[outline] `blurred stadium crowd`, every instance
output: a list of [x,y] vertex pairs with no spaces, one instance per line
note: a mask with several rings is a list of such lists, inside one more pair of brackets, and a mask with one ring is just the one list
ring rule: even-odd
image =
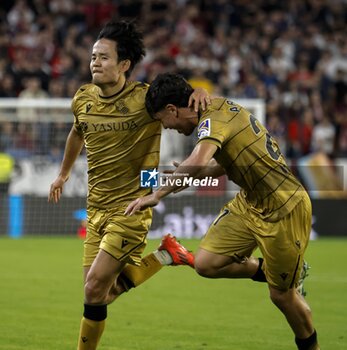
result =
[[[235,98],[263,98],[266,102],[266,118],[268,130],[276,137],[287,156],[294,159],[319,150],[332,157],[347,157],[347,0],[293,0],[289,1],[273,0],[112,0],[0,0],[0,97],[72,97],[80,85],[90,81],[89,65],[90,51],[96,36],[103,24],[111,18],[136,18],[144,33],[147,54],[144,60],[133,73],[132,79],[150,82],[159,72],[172,71],[181,73],[195,86],[203,86],[213,94],[221,94]],[[27,123],[16,123],[6,122],[0,126],[1,149],[23,147],[35,153],[37,143],[43,141],[42,133],[33,133],[33,126]],[[47,140],[62,149],[69,126],[55,123],[55,132]]]

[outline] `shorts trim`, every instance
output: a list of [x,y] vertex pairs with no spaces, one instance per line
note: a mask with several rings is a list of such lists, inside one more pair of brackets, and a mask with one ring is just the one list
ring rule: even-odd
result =
[[120,261],[129,255],[135,250],[142,246],[146,240],[146,236],[142,239],[141,243],[140,243],[132,248],[132,249],[125,253],[121,256],[119,258]]
[[289,289],[293,288],[295,280],[295,279],[297,272],[301,256],[300,258],[300,256],[299,254],[295,270],[293,275],[293,279],[292,280],[289,288],[291,288]]

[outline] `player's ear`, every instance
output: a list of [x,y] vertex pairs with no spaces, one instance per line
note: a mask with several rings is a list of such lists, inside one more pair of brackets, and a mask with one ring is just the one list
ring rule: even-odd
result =
[[126,60],[121,61],[121,69],[123,73],[124,73],[129,70],[129,69],[131,65],[131,61],[128,59],[124,59]]
[[171,115],[175,116],[176,118],[177,114],[177,107],[175,105],[171,104],[167,104],[165,108],[170,114]]

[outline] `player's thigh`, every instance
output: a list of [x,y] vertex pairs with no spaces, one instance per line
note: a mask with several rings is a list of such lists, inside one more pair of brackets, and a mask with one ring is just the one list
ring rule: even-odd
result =
[[88,304],[107,304],[113,301],[109,299],[109,294],[111,289],[120,273],[124,269],[125,263],[117,260],[106,252],[101,249],[94,260],[92,265],[89,270],[87,274],[84,287],[85,301]]
[[107,289],[113,284],[115,280],[123,269],[126,263],[118,260],[113,257],[109,254],[101,249],[98,253],[91,266],[86,276],[86,283],[91,282],[95,285],[102,289]]
[[293,211],[278,222],[270,223],[265,223],[261,228],[256,235],[257,243],[261,251],[264,258],[263,268],[269,285],[280,290],[286,290],[297,286],[304,259],[304,253],[308,244],[311,227],[311,206],[308,200],[303,200],[295,207]]
[[207,267],[210,268],[214,269],[218,269],[227,265],[235,261],[233,257],[213,253],[202,248],[199,248],[195,254],[195,265],[196,269],[203,269]]
[[237,198],[224,205],[219,214],[209,228],[206,234],[203,238],[200,244],[200,248],[215,254],[228,257],[232,257],[234,261],[241,261],[250,256],[256,247],[256,242],[252,233],[246,225],[244,213]]

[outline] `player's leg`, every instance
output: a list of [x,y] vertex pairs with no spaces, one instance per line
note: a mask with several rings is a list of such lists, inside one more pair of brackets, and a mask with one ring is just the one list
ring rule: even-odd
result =
[[95,350],[103,331],[107,314],[107,305],[115,299],[115,295],[113,291],[118,279],[119,275],[127,264],[139,265],[141,260],[141,255],[145,247],[148,224],[151,218],[151,212],[140,213],[133,217],[126,217],[122,214],[124,210],[117,208],[110,210],[98,210],[94,208],[88,208],[88,227],[87,236],[84,245],[85,289],[85,298],[84,313],[81,324],[78,347],[78,350]]
[[107,315],[107,305],[109,302],[109,292],[111,287],[121,271],[124,267],[125,263],[117,260],[109,254],[102,250],[100,250],[95,260],[90,268],[85,268],[85,285],[84,289],[85,299],[83,317],[81,321],[78,345],[78,350],[95,350],[97,346],[105,327],[105,322]]
[[270,292],[270,297],[272,301],[280,310],[285,316],[296,337],[296,342],[299,350],[318,350],[319,348],[317,341],[317,335],[313,325],[311,311],[309,306],[303,297],[294,288],[284,291],[279,290],[273,287],[269,286]]
[[[131,288],[139,285],[147,280],[160,270],[165,265],[192,265],[194,258],[192,254],[176,241],[174,237],[168,234],[164,237],[158,250],[141,259],[139,266],[128,264],[125,261],[133,263],[137,263],[144,248],[140,238],[138,245],[129,238],[128,243],[124,246],[124,238],[119,239],[118,235],[110,234],[106,234],[103,239],[100,246],[108,251],[100,250],[95,259],[91,267],[86,266],[84,269],[85,277],[85,298],[84,315],[82,319],[79,338],[78,350],[94,350],[97,346],[104,329],[107,312],[107,305],[111,303],[117,296]],[[90,258],[95,250],[95,245],[91,244],[94,236],[90,233],[85,248],[85,256]],[[90,228],[89,233],[94,232]],[[124,260],[118,260],[117,257]]]
[[276,223],[265,223],[263,229],[267,232],[267,236],[261,235],[257,235],[257,241],[264,257],[264,270],[269,286],[271,300],[279,309],[283,313],[295,335],[298,349],[303,350],[314,350],[319,349],[316,332],[313,325],[311,312],[310,308],[304,298],[300,295],[296,289],[304,262],[303,257],[308,243],[311,226],[311,206],[308,198],[304,198],[296,207],[293,211],[280,221]]
[[[110,232],[110,234],[105,234],[100,247],[118,260],[123,261],[128,263],[110,289],[108,297],[108,303],[112,302],[116,298],[124,292],[143,283],[154,275],[165,265],[193,265],[194,261],[194,257],[190,252],[177,242],[173,236],[167,234],[163,239],[161,244],[157,250],[143,258],[141,256],[146,245],[146,238],[152,219],[152,209],[149,208],[143,211],[139,211],[131,216],[124,216],[124,208],[106,211],[108,216],[103,226],[104,232]],[[94,226],[101,224],[98,221]]]
[[199,275],[209,278],[253,278],[257,275],[256,281],[265,281],[265,276],[261,269],[262,261],[263,260],[250,256],[256,247],[256,241],[247,225],[247,220],[242,213],[244,212],[242,203],[237,196],[225,206],[221,210],[219,215],[210,226],[205,236],[201,241],[199,249],[195,255],[195,269]]
[[259,259],[251,256],[249,258],[244,255],[240,260],[237,256],[227,256],[214,253],[201,248],[200,247],[195,256],[195,268],[198,274],[204,277],[211,278],[251,278],[255,275],[258,270],[259,266]]
[[[102,305],[100,308],[96,307],[95,310],[95,314],[91,314],[94,309],[91,305],[86,304],[86,298],[85,296],[83,316],[81,320],[77,350],[84,350],[95,349],[104,330],[106,314],[106,306]],[[84,271],[84,284],[86,284],[88,274],[94,261],[98,253],[101,240],[101,237],[98,233],[98,222],[102,222],[103,211],[99,211],[94,208],[88,207],[87,211],[88,215],[88,222],[87,235],[84,244],[83,267]]]

